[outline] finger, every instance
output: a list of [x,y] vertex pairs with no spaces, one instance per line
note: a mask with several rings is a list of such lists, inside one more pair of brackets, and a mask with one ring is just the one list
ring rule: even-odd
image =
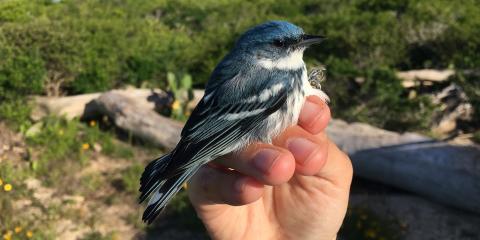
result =
[[328,154],[328,142],[325,134],[323,133],[316,135],[311,134],[299,126],[292,126],[285,131],[279,137],[274,140],[274,144],[278,146],[287,148],[291,152],[295,159],[296,164],[295,171],[298,174],[310,176],[318,173],[325,164]]
[[291,153],[287,150],[273,145],[262,143],[257,143],[249,145],[245,150],[238,153],[230,154],[215,161],[217,163],[237,171],[245,175],[253,177],[263,184],[268,185],[277,185],[288,181],[293,176],[295,169],[295,160]]
[[[289,128],[278,138],[274,141],[274,145],[286,147],[292,152],[297,162],[296,172],[305,175],[315,175],[327,180],[335,185],[349,188],[353,174],[352,164],[348,156],[342,151],[328,138],[324,132],[316,135],[310,134],[298,126],[294,126]],[[302,151],[293,149],[291,144],[292,139],[303,138],[317,144],[318,149],[305,147]],[[298,165],[299,159],[306,158],[303,156],[308,156],[303,170]],[[298,144],[300,149],[302,144]],[[304,147],[307,144],[303,144]]]
[[298,125],[307,131],[313,134],[317,134],[324,130],[328,124],[331,117],[331,113],[329,108],[327,104],[317,96],[308,96],[305,101],[298,119]]
[[339,147],[335,144],[327,137],[327,141],[331,144],[328,144],[328,157],[325,165],[318,174],[316,175],[328,180],[338,186],[348,189],[351,183],[353,175],[353,170],[352,163],[348,155],[338,148]]
[[199,205],[221,204],[238,205],[243,205],[251,203],[259,199],[263,194],[263,188],[264,186],[254,179],[231,170],[226,170],[205,165],[190,180],[188,189],[190,198],[194,204]]

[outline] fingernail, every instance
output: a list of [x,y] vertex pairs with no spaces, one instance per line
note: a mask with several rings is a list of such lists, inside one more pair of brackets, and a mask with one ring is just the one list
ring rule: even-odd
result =
[[263,149],[256,153],[253,160],[254,166],[259,170],[263,172],[268,173],[273,165],[279,154],[279,152],[275,151],[276,150],[265,148],[267,149]]
[[304,103],[301,114],[301,120],[307,122],[314,121],[319,114],[321,113],[322,109],[322,107],[315,103],[314,103],[307,100]]
[[293,138],[287,140],[287,147],[289,150],[294,156],[297,162],[301,164],[304,164],[311,154],[316,148],[316,144],[307,139],[303,138]]

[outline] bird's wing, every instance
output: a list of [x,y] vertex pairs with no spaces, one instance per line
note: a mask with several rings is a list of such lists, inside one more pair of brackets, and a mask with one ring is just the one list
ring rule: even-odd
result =
[[272,97],[267,99],[260,99],[248,98],[240,102],[221,105],[212,105],[212,99],[207,101],[203,99],[196,108],[187,122],[182,132],[182,138],[173,151],[169,154],[151,163],[146,169],[142,179],[140,191],[142,191],[141,201],[145,200],[149,194],[155,190],[163,180],[169,179],[181,174],[189,168],[192,167],[196,168],[211,159],[228,150],[234,146],[254,127],[272,113],[276,111],[285,103],[287,97],[286,90],[280,91]]
[[[229,148],[236,145],[253,128],[285,104],[289,90],[288,81],[284,81],[287,76],[275,75],[275,79],[248,79],[251,81],[256,81],[262,83],[271,83],[261,91],[251,91],[250,95],[237,94],[242,98],[235,98],[227,102],[220,100],[217,95],[222,94],[229,94],[226,92],[219,92],[223,88],[218,88],[215,93],[211,96],[206,95],[192,113],[182,132],[182,138],[173,153],[175,160],[170,163],[168,167],[170,176],[174,175],[200,162],[211,160],[212,157],[216,157],[220,154],[224,154]],[[270,75],[263,75],[267,78],[274,78]]]
[[[142,178],[140,190],[142,194],[139,200],[144,201],[150,194],[154,193],[143,216],[144,220],[150,222],[157,216],[170,200],[179,190],[181,185],[185,182],[205,163],[220,155],[235,150],[247,134],[262,121],[285,105],[285,103],[291,88],[287,87],[289,75],[269,74],[262,73],[256,74],[251,73],[247,76],[237,75],[229,80],[221,79],[214,88],[210,88],[202,100],[192,113],[182,132],[182,138],[175,149],[169,154],[151,163],[152,168],[148,166]],[[254,81],[253,86],[245,87],[244,81]],[[251,76],[257,79],[245,79]]]

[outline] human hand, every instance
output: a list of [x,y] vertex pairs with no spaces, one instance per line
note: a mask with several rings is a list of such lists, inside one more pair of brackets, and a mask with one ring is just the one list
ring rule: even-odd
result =
[[242,152],[223,157],[201,168],[192,179],[188,189],[189,197],[199,217],[203,222],[211,237],[215,239],[321,239],[331,240],[335,239],[346,212],[351,181],[353,172],[350,160],[326,135],[324,130],[330,119],[330,111],[327,105],[317,97],[309,96],[306,101],[299,117],[298,124],[287,129],[270,144],[256,143],[249,146]]

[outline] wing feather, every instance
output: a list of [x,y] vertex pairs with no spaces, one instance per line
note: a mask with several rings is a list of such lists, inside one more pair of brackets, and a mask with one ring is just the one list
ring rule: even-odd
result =
[[214,73],[212,77],[219,77],[218,81],[210,79],[205,96],[196,107],[182,130],[180,142],[172,153],[172,157],[176,161],[171,161],[162,177],[168,178],[178,174],[190,167],[205,163],[220,155],[226,154],[242,144],[251,129],[257,126],[271,114],[280,109],[286,102],[287,96],[292,90],[292,73],[275,71],[274,73],[259,69],[258,71],[245,73]]
[[[174,152],[174,158],[178,160],[173,162],[167,167],[171,170],[168,175],[173,176],[183,171],[188,168],[199,164],[198,160],[207,162],[218,156],[230,151],[229,147],[236,146],[249,132],[253,128],[286,103],[287,94],[286,91],[281,91],[269,100],[263,102],[241,103],[232,104],[229,106],[224,106],[217,110],[209,114],[205,117],[207,120],[201,122],[201,125],[196,127],[194,131],[187,131],[188,135],[184,135]],[[261,109],[262,110],[246,117],[241,117],[233,119],[226,119],[221,117],[227,114],[237,114],[243,112],[252,112]]]

